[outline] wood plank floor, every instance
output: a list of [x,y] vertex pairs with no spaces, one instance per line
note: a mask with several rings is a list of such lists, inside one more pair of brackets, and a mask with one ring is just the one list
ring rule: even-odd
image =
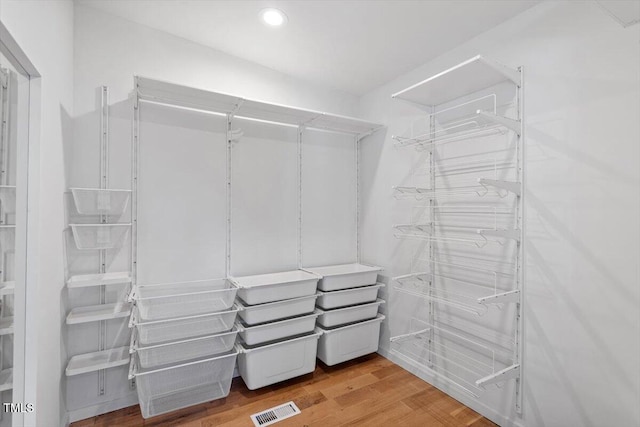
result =
[[176,427],[253,427],[250,415],[283,403],[293,400],[303,413],[277,423],[277,427],[398,426],[406,427],[449,426],[496,426],[492,422],[376,353],[333,367],[328,367],[320,362],[313,373],[272,386],[253,391],[248,390],[240,378],[234,379],[229,397],[146,420],[142,419],[138,405],[73,423],[71,427],[106,426],[130,427],[135,426]]

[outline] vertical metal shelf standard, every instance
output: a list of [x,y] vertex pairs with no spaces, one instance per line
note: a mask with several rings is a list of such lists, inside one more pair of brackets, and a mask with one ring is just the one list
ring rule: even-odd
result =
[[[431,188],[393,187],[397,193],[414,193],[417,201],[423,197],[429,201],[430,224],[419,224],[426,235],[435,236],[437,200],[436,185],[436,166],[435,152],[439,146],[486,135],[485,129],[503,128],[514,133],[516,139],[515,168],[517,176],[517,181],[506,181],[482,178],[477,183],[486,190],[490,187],[513,194],[516,198],[514,217],[515,225],[513,230],[483,230],[486,235],[511,238],[516,241],[514,273],[515,288],[509,291],[478,299],[479,304],[506,303],[515,303],[515,327],[512,363],[503,369],[494,370],[489,374],[476,379],[472,386],[479,391],[486,386],[512,379],[516,380],[515,395],[515,408],[518,414],[522,412],[522,379],[524,271],[522,263],[524,259],[524,179],[523,72],[522,67],[512,69],[482,56],[477,56],[392,95],[394,99],[400,100],[429,113],[429,131],[414,137],[393,137],[398,147],[414,147],[419,150],[428,151],[429,175]],[[508,81],[515,86],[515,105],[517,112],[515,119],[497,115],[495,111],[474,111],[471,122],[481,123],[477,130],[464,128],[456,134],[456,128],[451,135],[446,128],[442,137],[436,130],[436,107],[495,86]],[[427,238],[428,244],[426,249],[429,260],[429,271],[418,274],[429,278],[424,280],[426,288],[422,294],[413,293],[429,302],[429,325],[434,325],[437,320],[435,316],[438,295],[434,293],[434,281],[438,275],[434,273],[438,263],[433,243],[447,239]],[[428,358],[425,367],[444,380],[454,384],[460,384],[437,371],[436,367],[438,355],[434,351],[435,346],[434,327],[428,327],[393,337],[390,341],[399,343],[414,336],[426,343]],[[414,275],[410,274],[397,277],[398,281]],[[448,111],[457,107],[451,107],[441,111]],[[461,107],[471,102],[462,102]],[[476,399],[479,394],[471,393]],[[456,239],[448,239],[455,243]]]

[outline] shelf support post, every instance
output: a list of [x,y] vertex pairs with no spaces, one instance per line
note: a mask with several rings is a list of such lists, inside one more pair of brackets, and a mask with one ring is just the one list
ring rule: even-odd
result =
[[[107,85],[100,88],[101,101],[100,130],[100,189],[108,189],[109,149],[108,129],[109,125],[109,94]],[[99,321],[99,351],[106,350],[106,345],[107,325],[105,320]],[[98,370],[98,381],[99,395],[101,396],[106,393],[105,369]],[[103,275],[106,271],[106,250],[99,250],[99,273]],[[99,304],[106,304],[106,287],[104,284],[99,286]],[[108,220],[108,215],[100,214],[100,224],[106,224]]]

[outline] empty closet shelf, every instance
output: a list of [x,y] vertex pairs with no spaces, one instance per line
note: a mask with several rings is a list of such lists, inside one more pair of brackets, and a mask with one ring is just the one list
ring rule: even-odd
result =
[[227,310],[233,305],[238,288],[232,281],[224,279],[215,279],[189,282],[136,286],[133,292],[133,298],[136,303],[141,320],[157,320],[170,318],[183,317]]
[[472,338],[454,330],[435,325],[416,319],[412,319],[409,332],[391,338],[391,349],[393,353],[433,373],[446,381],[458,386],[465,391],[477,397],[482,393],[487,385],[501,382],[517,377],[519,373],[519,364],[513,363],[513,353],[489,346],[481,340]]
[[329,310],[319,310],[318,324],[326,328],[333,327],[375,318],[378,313],[379,306],[385,303],[383,299],[379,299],[374,302],[362,304]]
[[173,319],[167,319],[152,321],[141,321],[138,316],[137,309],[134,309],[131,316],[130,325],[135,327],[137,331],[140,344],[145,345],[150,345],[214,334],[228,331],[232,329],[239,310],[235,305],[232,310]]
[[0,372],[0,392],[11,390],[13,385],[13,372],[12,368],[8,368],[10,369],[5,369],[1,371]]
[[254,325],[264,323],[311,313],[313,312],[316,304],[317,294],[289,299],[268,303],[256,305],[244,305],[238,301],[236,303],[240,309],[238,315],[246,325]]
[[114,303],[97,305],[73,308],[67,316],[66,323],[70,325],[121,318],[125,318],[129,316],[131,312],[131,305],[127,303],[120,302]]
[[435,106],[451,101],[468,94],[474,93],[503,82],[508,81],[520,87],[521,82],[521,74],[518,70],[512,69],[479,55],[446,70],[392,95],[392,98],[400,99],[427,106]]
[[72,376],[87,373],[99,370],[111,368],[128,364],[130,359],[128,347],[120,347],[111,349],[74,356],[70,359],[66,368],[66,376]]
[[318,358],[326,364],[330,366],[378,351],[380,329],[381,323],[386,317],[382,315],[378,315],[373,319],[333,328],[327,328],[317,327],[322,333],[319,339],[318,350]]
[[15,281],[7,281],[5,282],[0,282],[0,296],[9,295],[13,295],[15,291]]
[[116,189],[80,188],[70,188],[74,201],[78,213],[85,215],[101,215],[120,216],[125,210],[128,204],[132,190]]
[[371,302],[376,301],[379,288],[386,286],[383,284],[375,284],[377,285],[367,286],[350,289],[327,292],[318,292],[319,296],[318,295],[317,305],[324,310]]
[[238,357],[238,369],[243,380],[249,389],[253,390],[315,371],[317,348],[320,331],[311,334],[260,346],[249,346],[245,344],[237,344],[240,353]]
[[74,240],[78,249],[83,249],[87,250],[96,249],[112,249],[120,247],[128,234],[131,224],[123,223],[115,224],[70,224],[73,234]]
[[148,418],[201,403],[226,397],[229,393],[235,365],[238,352],[234,351],[215,357],[201,359],[185,363],[154,369],[139,368],[134,357],[130,366],[129,379],[135,378],[142,416]]
[[5,318],[0,318],[0,336],[13,334],[14,330],[14,318],[12,317],[3,317]]
[[299,317],[286,319],[254,326],[238,325],[239,333],[244,343],[248,345],[257,345],[285,338],[312,332],[315,327],[316,320],[319,315],[318,311],[311,314],[305,315]]
[[353,264],[347,264],[307,268],[303,269],[323,278],[318,282],[318,289],[324,291],[330,291],[350,288],[376,284],[378,272],[383,268],[355,263]]
[[478,110],[475,113],[445,124],[434,131],[429,133],[410,137],[397,136],[393,136],[396,146],[402,147],[413,146],[417,149],[425,149],[431,146],[437,146],[458,141],[462,141],[473,138],[480,138],[486,136],[505,133],[510,130],[520,134],[520,121],[506,117],[494,114],[493,112]]
[[126,284],[131,283],[131,276],[130,272],[114,272],[112,273],[95,274],[75,275],[70,277],[67,281],[67,288],[77,288],[107,285]]
[[146,346],[139,345],[138,341],[137,330],[134,329],[131,340],[130,352],[136,354],[138,364],[142,368],[154,368],[165,365],[185,362],[191,360],[218,355],[232,350],[235,343],[238,330],[234,327],[231,331],[207,336],[175,341],[163,344]]
[[317,282],[322,278],[318,275],[301,270],[291,271],[251,276],[237,277],[231,278],[239,286],[238,295],[246,304],[252,305],[311,295],[315,294],[317,287]]

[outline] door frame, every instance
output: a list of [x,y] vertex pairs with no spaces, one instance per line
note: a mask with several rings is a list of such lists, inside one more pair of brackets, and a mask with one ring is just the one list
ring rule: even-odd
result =
[[36,425],[37,371],[37,345],[38,339],[37,316],[38,229],[39,167],[41,109],[41,75],[0,20],[0,51],[16,70],[20,74],[29,80],[28,115],[28,134],[19,138],[17,145],[17,170],[16,187],[24,191],[16,191],[15,275],[16,283],[14,294],[14,349],[13,372],[13,403],[33,404],[34,412],[12,413],[12,426]]

